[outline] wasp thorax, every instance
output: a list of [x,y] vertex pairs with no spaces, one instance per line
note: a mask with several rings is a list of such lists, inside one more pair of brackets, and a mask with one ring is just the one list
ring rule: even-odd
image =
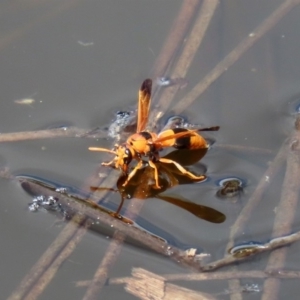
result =
[[135,150],[134,151],[138,153],[143,155],[147,155],[147,153],[151,152],[152,148],[151,147],[152,141],[158,136],[154,133],[152,133],[145,131],[134,134],[127,139],[127,145],[128,145]]

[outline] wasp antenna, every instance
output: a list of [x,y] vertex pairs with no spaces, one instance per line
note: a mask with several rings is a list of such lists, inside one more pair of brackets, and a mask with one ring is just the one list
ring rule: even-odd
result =
[[198,129],[198,131],[218,131],[220,128],[220,126],[212,126],[214,127],[209,127]]
[[92,147],[87,148],[91,151],[98,151],[107,152],[113,154],[117,155],[116,154],[116,153],[115,151],[104,148]]

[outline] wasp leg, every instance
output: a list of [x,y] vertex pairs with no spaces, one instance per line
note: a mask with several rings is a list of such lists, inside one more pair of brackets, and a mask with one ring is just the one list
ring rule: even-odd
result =
[[155,183],[156,183],[154,187],[156,189],[161,189],[161,188],[158,183],[158,173],[157,168],[154,163],[150,160],[149,161],[149,166],[153,168],[154,169],[154,173]]
[[101,163],[101,165],[105,166],[109,166],[113,164],[114,162],[114,160],[111,161],[106,163],[104,162]]
[[143,162],[144,161],[140,160],[133,170],[130,172],[126,180],[122,185],[123,187],[127,185],[131,178],[136,174],[137,170],[138,170],[142,167],[143,163]]
[[164,158],[159,158],[159,161],[163,163],[174,164],[177,168],[182,174],[187,176],[192,179],[200,181],[202,181],[206,179],[206,176],[204,175],[197,176],[188,171],[184,168],[178,163],[172,160]]

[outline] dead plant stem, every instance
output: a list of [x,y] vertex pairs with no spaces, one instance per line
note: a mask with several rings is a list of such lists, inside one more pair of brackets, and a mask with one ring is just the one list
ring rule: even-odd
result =
[[88,131],[86,130],[73,127],[70,127],[66,128],[59,128],[42,130],[32,131],[21,132],[5,133],[1,133],[0,136],[0,142],[14,142],[27,140],[44,139],[62,137],[81,137],[88,133]]
[[188,107],[217,79],[226,71],[249,49],[263,36],[279,22],[294,6],[299,4],[300,0],[286,0],[262,23],[256,28],[234,49],[219,63],[182,99],[174,108],[175,114],[180,114]]
[[[160,275],[167,281],[196,281],[219,280],[242,279],[250,278],[259,279],[270,278],[295,279],[300,279],[300,271],[285,270],[283,269],[277,270],[273,270],[266,270],[264,271],[260,270],[238,271],[222,271],[207,273],[196,273],[188,274],[184,273],[176,274],[166,274]],[[131,277],[120,277],[118,278],[109,278],[108,285],[123,284],[127,282],[133,278]],[[84,280],[76,282],[76,287],[84,287],[90,284],[90,280]],[[144,271],[140,268],[133,268],[132,273],[133,274]]]
[[[212,18],[216,8],[219,1],[217,0],[204,0],[200,9],[198,16],[192,29],[188,37],[185,42],[184,48],[172,73],[172,77],[185,77],[202,41],[209,24]],[[174,86],[164,90],[160,98],[160,101],[158,106],[159,112],[155,108],[151,114],[151,124],[155,124],[160,117],[166,112],[179,88],[176,84]]]
[[[277,208],[276,213],[273,230],[273,237],[289,234],[292,230],[292,226],[294,221],[298,202],[300,187],[299,183],[300,173],[300,154],[299,149],[294,149],[295,145],[300,143],[299,134],[297,130],[297,134],[292,136],[289,142],[289,146],[287,149],[287,163],[285,176],[282,189],[281,199]],[[264,292],[262,298],[263,300],[270,299],[279,299],[280,280],[273,278],[265,281],[263,290]],[[273,251],[270,255],[267,268],[283,268],[285,263],[288,249],[286,247]],[[299,116],[295,123],[299,122],[300,118]]]

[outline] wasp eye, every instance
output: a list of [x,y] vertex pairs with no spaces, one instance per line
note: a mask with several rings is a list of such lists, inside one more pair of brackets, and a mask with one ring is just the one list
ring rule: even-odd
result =
[[124,164],[128,165],[131,161],[132,159],[132,155],[131,151],[127,148],[126,147],[125,153],[126,157],[123,158]]

